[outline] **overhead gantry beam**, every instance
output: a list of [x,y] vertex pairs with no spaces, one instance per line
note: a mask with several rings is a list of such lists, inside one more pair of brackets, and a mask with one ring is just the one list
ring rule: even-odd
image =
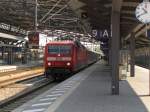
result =
[[[144,25],[142,24],[138,24],[133,30],[132,32],[136,32],[141,29]],[[128,34],[125,38],[125,40],[128,40],[130,38],[131,34],[132,33]]]
[[112,32],[111,47],[111,58],[112,74],[111,72],[112,78],[112,85],[111,87],[112,91],[112,95],[118,95],[119,93],[119,55],[120,45],[119,47],[120,43],[120,13],[122,4],[122,0],[113,0],[112,3],[112,22],[111,20],[112,24]]

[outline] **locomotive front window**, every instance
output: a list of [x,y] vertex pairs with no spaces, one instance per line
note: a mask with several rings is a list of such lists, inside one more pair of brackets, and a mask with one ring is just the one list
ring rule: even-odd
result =
[[60,54],[70,54],[71,52],[71,46],[63,45],[64,46],[60,46]]
[[71,46],[67,45],[51,45],[49,46],[48,47],[48,53],[53,54],[71,54]]
[[59,53],[59,47],[58,46],[50,45],[52,46],[48,46],[48,53],[52,54],[56,54]]

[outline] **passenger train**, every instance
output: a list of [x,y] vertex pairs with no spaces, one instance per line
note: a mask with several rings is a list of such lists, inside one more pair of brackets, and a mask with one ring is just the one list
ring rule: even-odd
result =
[[55,79],[61,78],[65,78],[69,76],[73,73],[78,71],[83,68],[95,62],[99,59],[99,54],[92,52],[85,48],[80,42],[76,41],[54,41],[56,42],[51,42],[47,44],[46,44],[45,48],[44,63],[45,71],[45,75],[47,78],[51,77]]

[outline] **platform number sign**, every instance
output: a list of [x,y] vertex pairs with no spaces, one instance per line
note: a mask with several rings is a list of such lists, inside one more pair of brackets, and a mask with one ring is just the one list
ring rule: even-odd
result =
[[96,38],[96,39],[109,38],[111,37],[111,33],[110,30],[106,29],[98,29],[100,30],[95,29],[93,30],[92,31],[92,36]]
[[135,14],[137,19],[141,22],[145,24],[146,24],[150,23],[150,2],[143,2],[139,4],[136,9]]

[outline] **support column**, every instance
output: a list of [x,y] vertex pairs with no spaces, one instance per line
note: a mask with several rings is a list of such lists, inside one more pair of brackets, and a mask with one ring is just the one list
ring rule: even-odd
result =
[[128,52],[127,53],[127,72],[129,72],[129,44],[127,47]]
[[109,66],[111,66],[112,61],[111,54],[112,54],[111,51],[112,53],[111,42],[112,38],[110,38],[109,41]]
[[132,33],[130,39],[130,76],[133,77],[135,76],[135,35],[136,34]]
[[4,64],[4,46],[2,46],[2,64]]
[[37,0],[35,0],[35,32],[37,32],[38,21],[37,20],[38,12],[37,14],[38,10],[38,4]]
[[118,95],[119,93],[119,57],[120,41],[120,12],[114,11],[112,13],[112,34],[111,47],[112,51],[111,49],[111,54],[112,60],[111,58],[112,62],[111,64],[112,66],[112,74],[111,72],[112,78],[112,95]]

